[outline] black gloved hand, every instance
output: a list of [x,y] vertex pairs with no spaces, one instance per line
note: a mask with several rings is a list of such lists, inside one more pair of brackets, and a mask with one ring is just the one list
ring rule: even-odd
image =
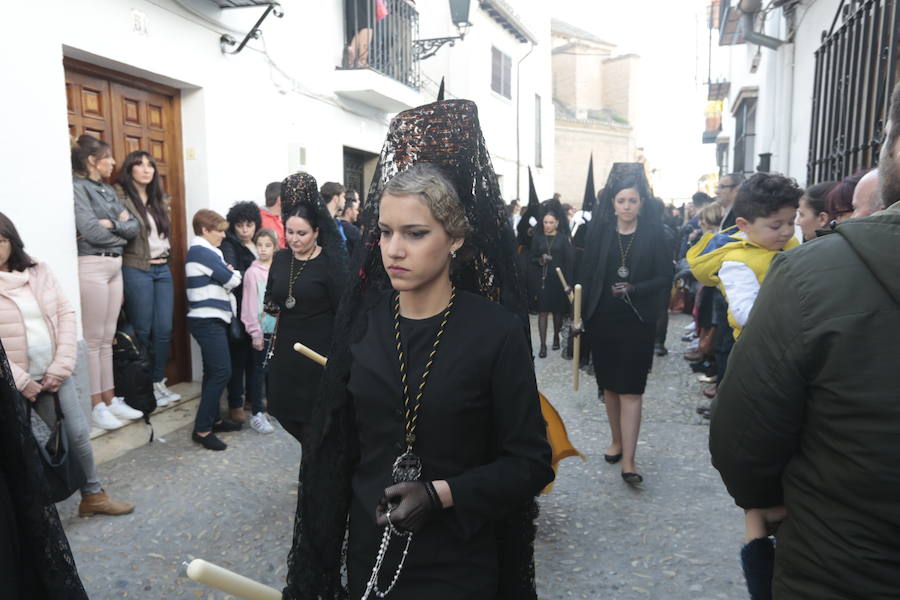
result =
[[[385,489],[384,494],[376,509],[376,521],[379,526],[385,526],[389,524],[387,514],[390,509],[390,523],[399,530],[417,532],[435,514],[443,508],[431,482],[425,482],[415,481],[396,484]],[[432,486],[430,491],[427,486]]]

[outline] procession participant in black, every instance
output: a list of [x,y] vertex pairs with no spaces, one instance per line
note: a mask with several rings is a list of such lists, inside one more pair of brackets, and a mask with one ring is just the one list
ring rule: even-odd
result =
[[540,345],[539,357],[544,359],[547,355],[546,341],[549,315],[553,316],[553,350],[560,350],[560,332],[563,315],[568,309],[568,298],[555,269],[560,268],[568,281],[572,279],[572,269],[574,262],[573,248],[568,234],[568,220],[558,200],[549,200],[542,207],[540,221],[540,231],[533,234],[529,255],[528,292],[533,309],[538,313],[538,325]]
[[[304,489],[299,501],[284,598],[330,600],[347,597],[340,572],[346,566],[351,598],[487,600],[535,598],[533,548],[537,507],[533,497],[554,477],[527,337],[524,295],[515,267],[514,239],[478,124],[476,106],[467,100],[448,100],[401,113],[392,122],[363,218],[366,250],[352,269],[359,276],[340,309],[313,431],[323,434],[303,458]],[[346,533],[347,554],[341,553]]]
[[283,215],[287,248],[276,253],[270,268],[266,291],[265,311],[278,317],[268,363],[267,396],[269,413],[305,447],[305,437],[322,374],[321,368],[294,352],[291,345],[299,339],[318,352],[326,353],[331,343],[335,316],[343,288],[347,281],[346,252],[333,219],[321,200],[315,179],[310,174],[300,172],[287,177],[282,183]]
[[662,295],[670,286],[673,274],[673,265],[664,240],[658,204],[654,202],[641,163],[614,163],[587,232],[585,256],[578,279],[584,287],[584,319],[591,347],[598,386],[602,390],[612,437],[605,459],[610,463],[622,462],[622,477],[628,484],[639,484],[643,479],[635,467],[635,453],[640,426],[643,394],[653,357],[656,318]]
[[[56,599],[79,600],[88,598],[82,586],[69,545],[55,506],[50,499],[42,461],[31,431],[26,400],[18,393],[2,342],[0,342],[0,587],[3,599],[20,600]],[[35,413],[30,418],[39,418]]]

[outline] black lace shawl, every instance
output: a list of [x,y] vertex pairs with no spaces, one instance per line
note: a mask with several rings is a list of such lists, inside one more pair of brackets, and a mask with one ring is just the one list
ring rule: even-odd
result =
[[[43,473],[43,467],[27,419],[27,410],[15,386],[5,351],[0,342],[0,470],[0,483],[7,488],[13,515],[0,517],[16,525],[18,550],[22,568],[15,574],[17,582],[23,586],[17,598],[32,600],[76,600],[88,598],[82,586],[69,545],[54,504],[48,499],[49,493]],[[0,569],[14,569],[15,565],[3,564]],[[2,539],[0,544],[13,544],[14,540]],[[9,594],[11,590],[5,589],[3,594]]]
[[[351,494],[350,482],[357,449],[354,415],[346,393],[350,364],[350,345],[365,333],[365,312],[391,284],[380,259],[378,218],[379,202],[384,185],[396,174],[419,162],[438,165],[453,183],[464,206],[470,229],[464,252],[460,252],[450,274],[456,286],[503,304],[522,318],[523,328],[528,324],[523,284],[515,265],[515,240],[479,125],[475,103],[463,100],[446,100],[401,113],[392,120],[361,221],[364,236],[351,266],[354,276],[336,317],[334,339],[313,420],[314,439],[302,460],[302,492],[299,496],[284,599],[335,600],[349,597],[342,574],[346,564],[345,540]],[[513,511],[498,528],[500,548],[500,600],[536,600],[533,554],[537,505],[533,499]]]

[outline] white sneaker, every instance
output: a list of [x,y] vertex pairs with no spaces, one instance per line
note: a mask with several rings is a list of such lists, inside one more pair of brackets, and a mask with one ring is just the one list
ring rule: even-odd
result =
[[121,420],[135,420],[143,417],[143,413],[129,406],[122,397],[114,397],[109,408],[110,412],[116,417]]
[[268,434],[274,432],[274,428],[268,420],[265,414],[261,412],[252,416],[250,420],[251,428],[261,434]]
[[125,424],[117,418],[111,411],[109,406],[102,402],[99,402],[92,410],[92,420],[94,425],[105,430],[114,430],[122,427]]
[[159,401],[160,397],[166,398],[166,404],[180,400],[182,396],[170,390],[166,385],[166,377],[161,380],[154,383],[154,392],[156,395],[158,402],[156,403],[160,406]]

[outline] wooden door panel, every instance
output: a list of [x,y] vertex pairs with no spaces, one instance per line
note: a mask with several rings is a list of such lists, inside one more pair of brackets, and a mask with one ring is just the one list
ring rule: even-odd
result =
[[186,310],[184,264],[186,253],[186,242],[180,138],[179,99],[178,91],[88,64],[65,59],[67,107],[70,135],[90,134],[110,143],[118,168],[130,152],[141,150],[149,152],[156,160],[161,186],[170,199],[171,233],[170,237],[171,251],[170,265],[174,286],[174,312],[171,354],[166,373],[171,384],[190,379],[189,339],[185,320]]

